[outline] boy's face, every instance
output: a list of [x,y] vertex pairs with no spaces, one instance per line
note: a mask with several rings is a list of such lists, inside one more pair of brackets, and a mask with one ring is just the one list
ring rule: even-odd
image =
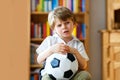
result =
[[67,21],[61,21],[63,20],[56,19],[55,24],[54,31],[62,38],[68,38],[72,37],[72,33],[74,28],[74,24],[72,20],[70,19],[65,20]]

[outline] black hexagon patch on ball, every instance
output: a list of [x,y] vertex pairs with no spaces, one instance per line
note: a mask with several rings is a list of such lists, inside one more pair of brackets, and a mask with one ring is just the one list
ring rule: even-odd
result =
[[69,53],[68,52],[67,57],[71,62],[75,61],[75,56],[74,58],[73,54]]
[[51,74],[49,74],[49,76],[52,80],[56,80],[56,78]]
[[70,78],[73,74],[72,70],[69,70],[64,73],[64,78]]

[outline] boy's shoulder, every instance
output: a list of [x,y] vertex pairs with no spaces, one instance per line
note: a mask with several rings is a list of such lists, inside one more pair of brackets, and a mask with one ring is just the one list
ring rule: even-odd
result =
[[56,38],[56,37],[52,35],[50,35],[45,38],[51,40],[57,39]]

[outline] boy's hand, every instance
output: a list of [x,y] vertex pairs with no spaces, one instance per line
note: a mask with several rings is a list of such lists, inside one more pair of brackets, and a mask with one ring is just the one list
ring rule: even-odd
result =
[[78,50],[74,48],[70,47],[69,48],[69,53],[70,53],[74,54],[78,52]]
[[69,46],[68,46],[63,43],[58,43],[52,46],[51,47],[52,52],[55,53],[64,53],[62,54],[69,52],[70,51]]

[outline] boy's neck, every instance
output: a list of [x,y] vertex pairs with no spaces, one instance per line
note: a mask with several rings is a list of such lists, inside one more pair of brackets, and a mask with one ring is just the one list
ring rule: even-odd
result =
[[65,42],[66,43],[67,43],[73,39],[72,35],[71,37],[63,38],[62,38]]

